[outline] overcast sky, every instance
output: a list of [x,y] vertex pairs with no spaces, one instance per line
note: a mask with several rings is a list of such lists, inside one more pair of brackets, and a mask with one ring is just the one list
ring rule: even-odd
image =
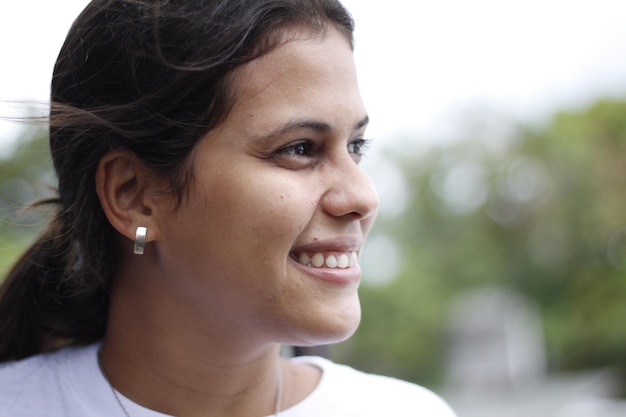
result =
[[[581,105],[601,96],[611,95],[621,97],[626,94],[626,0],[437,0],[425,1],[403,0],[344,0],[357,22],[356,57],[362,91],[372,120],[370,132],[374,137],[392,137],[399,134],[409,135],[424,141],[449,128],[458,114],[477,106],[488,106],[522,120],[539,120],[562,106]],[[89,1],[83,0],[18,0],[1,2],[0,11],[0,100],[47,100],[49,81],[55,58],[72,21]],[[0,123],[0,146],[10,134],[6,123]],[[0,105],[2,115],[13,114],[15,110]]]

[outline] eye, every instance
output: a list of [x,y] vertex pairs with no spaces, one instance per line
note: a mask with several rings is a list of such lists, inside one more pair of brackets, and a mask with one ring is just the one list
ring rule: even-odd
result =
[[369,148],[371,144],[371,140],[365,139],[358,139],[351,142],[347,144],[348,151],[353,157],[356,162],[360,162],[360,161],[366,152]]
[[291,169],[305,168],[311,166],[315,161],[315,147],[314,143],[308,140],[301,140],[285,146],[279,149],[272,154],[272,158],[279,164]]
[[312,147],[313,147],[311,143],[307,141],[304,141],[289,145],[278,150],[277,154],[283,155],[291,157],[303,157],[312,156],[313,152],[312,151]]

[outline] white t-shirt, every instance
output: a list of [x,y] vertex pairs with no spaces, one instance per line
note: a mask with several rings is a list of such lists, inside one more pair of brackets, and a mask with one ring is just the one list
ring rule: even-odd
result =
[[[124,413],[103,376],[97,362],[98,344],[81,348],[66,348],[54,353],[39,355],[20,361],[0,364],[0,417],[125,417]],[[317,388],[303,401],[280,413],[280,417],[454,417],[456,416],[443,400],[425,388],[396,379],[363,373],[346,366],[340,365],[319,357],[298,357],[291,360],[312,364],[322,369],[322,378]],[[131,417],[170,417],[138,405],[120,394],[124,406]]]

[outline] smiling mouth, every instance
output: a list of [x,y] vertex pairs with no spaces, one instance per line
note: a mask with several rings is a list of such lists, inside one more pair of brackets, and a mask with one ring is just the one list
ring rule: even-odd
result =
[[315,268],[345,269],[355,267],[357,266],[359,253],[355,251],[351,251],[349,252],[342,252],[320,253],[322,252],[310,253],[304,252],[292,254],[291,258],[302,265]]

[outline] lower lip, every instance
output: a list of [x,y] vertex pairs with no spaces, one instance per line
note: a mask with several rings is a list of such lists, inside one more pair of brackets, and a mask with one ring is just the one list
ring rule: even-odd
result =
[[305,274],[321,281],[339,286],[347,286],[358,285],[361,277],[361,271],[359,266],[351,267],[343,269],[341,268],[317,268],[303,265],[290,258],[290,261],[294,263],[297,269],[305,273]]

